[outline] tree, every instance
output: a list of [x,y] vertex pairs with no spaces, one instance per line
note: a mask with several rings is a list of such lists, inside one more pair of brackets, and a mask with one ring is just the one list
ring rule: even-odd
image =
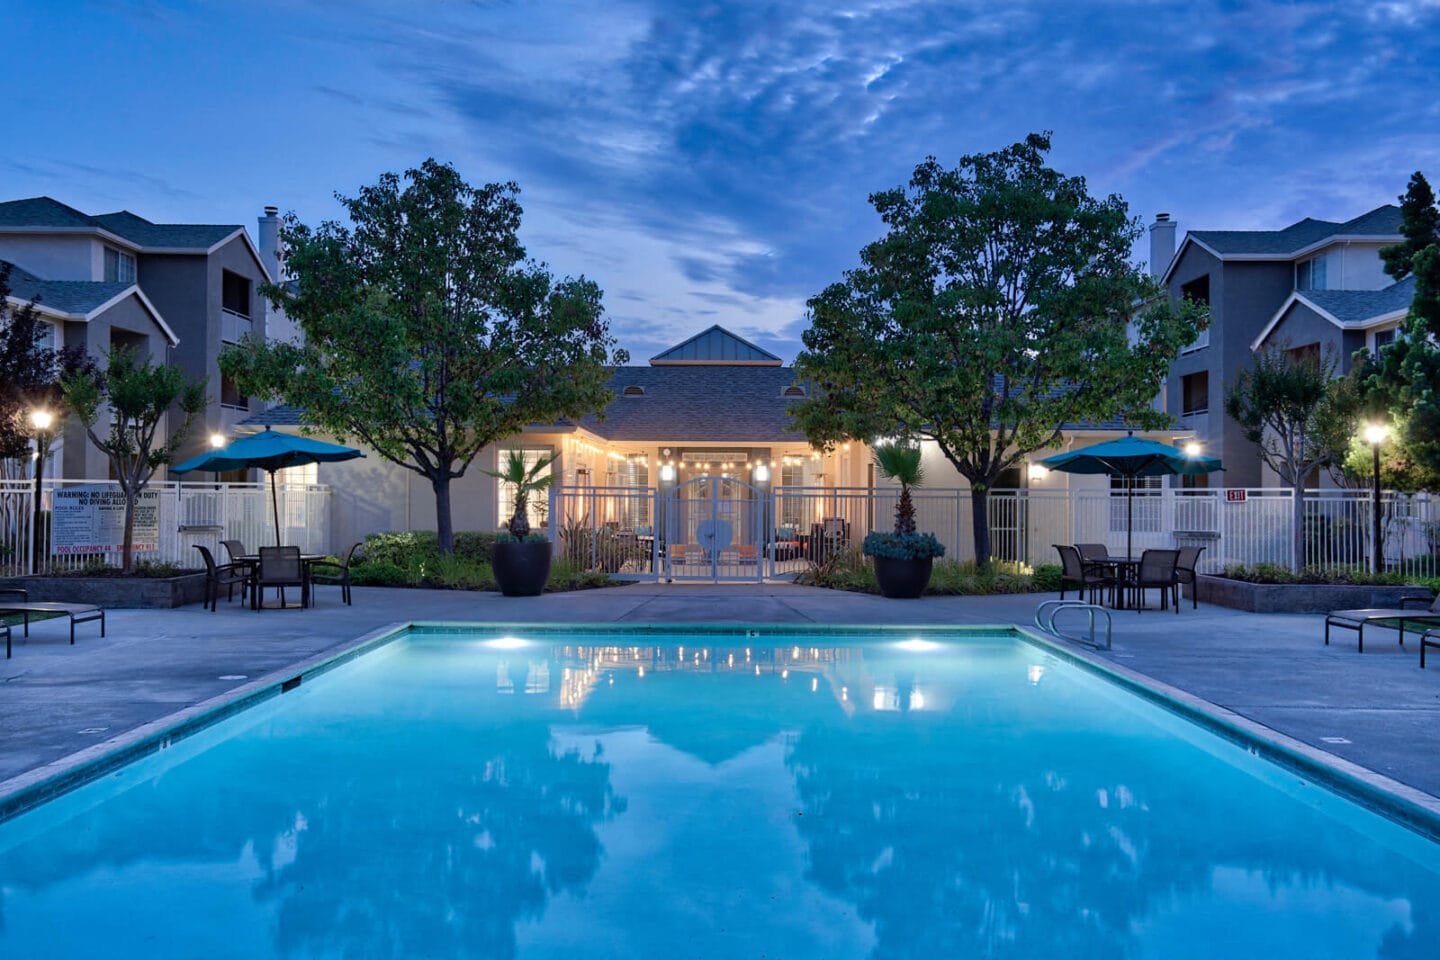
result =
[[1127,261],[1142,228],[1117,195],[1099,201],[1088,194],[1083,178],[1065,176],[1045,165],[1049,134],[1036,134],[999,152],[966,156],[950,171],[931,158],[917,166],[908,186],[876,193],[869,198],[890,232],[861,251],[862,265],[808,301],[810,324],[796,366],[800,377],[812,383],[811,395],[791,408],[795,423],[816,446],[897,434],[931,440],[971,486],[975,557],[983,565],[990,557],[987,493],[1004,471],[1058,440],[1064,425],[1124,416],[1137,427],[1160,428],[1171,419],[1151,406],[1173,359],[1205,326],[1203,308],[1187,301],[1173,308],[1158,285]]
[[1401,326],[1401,335],[1376,354],[1362,355],[1356,376],[1364,383],[1373,402],[1387,409],[1396,428],[1395,440],[1413,466],[1412,476],[1428,478],[1440,475],[1440,345],[1436,345],[1440,332],[1440,209],[1427,179],[1418,170],[1410,179],[1406,193],[1400,197],[1403,218],[1401,232],[1406,240],[1380,250],[1387,274],[1398,280],[1414,275],[1416,292]]
[[[124,573],[132,574],[135,509],[138,498],[160,467],[171,462],[189,434],[198,415],[206,408],[205,381],[190,382],[179,367],[155,364],[132,348],[116,345],[109,354],[103,373],[82,370],[63,373],[60,384],[67,404],[84,427],[91,442],[109,458],[112,471],[125,498],[125,511],[122,565]],[[183,418],[178,426],[170,423],[167,437],[161,437],[161,428],[173,406]],[[102,415],[108,419],[108,430],[96,432]]]
[[351,198],[338,195],[353,226],[327,222],[314,231],[288,215],[282,230],[289,269],[299,283],[293,297],[276,285],[264,289],[267,296],[301,324],[305,344],[246,342],[221,354],[220,367],[247,393],[303,408],[309,424],[342,437],[356,436],[388,461],[425,476],[435,491],[439,548],[447,554],[454,548],[450,487],[485,446],[521,431],[530,424],[600,412],[611,398],[606,388],[612,365],[626,362],[602,316],[600,288],[584,278],[555,281],[543,265],[529,261],[517,235],[522,212],[514,182],[470,187],[453,167],[430,159],[402,176],[389,172]]
[[513,492],[513,514],[507,525],[509,532],[516,540],[524,540],[530,532],[528,513],[530,495],[546,490],[553,483],[554,474],[546,472],[542,477],[542,471],[547,471],[559,456],[558,452],[541,457],[528,467],[522,450],[509,450],[503,460],[499,471],[481,470],[486,474],[510,486]]
[[895,509],[894,533],[898,536],[912,535],[916,533],[915,513],[911,493],[912,488],[922,486],[924,482],[924,472],[922,462],[922,450],[919,445],[897,441],[878,444],[873,451],[874,462],[884,476],[899,483],[900,492]]
[[1257,445],[1262,460],[1292,489],[1292,567],[1298,571],[1304,564],[1305,480],[1315,470],[1335,467],[1342,463],[1352,437],[1355,418],[1354,393],[1335,374],[1338,363],[1333,351],[1297,353],[1275,343],[1255,354],[1251,368],[1242,371],[1224,397],[1225,414],[1241,426],[1247,439]]

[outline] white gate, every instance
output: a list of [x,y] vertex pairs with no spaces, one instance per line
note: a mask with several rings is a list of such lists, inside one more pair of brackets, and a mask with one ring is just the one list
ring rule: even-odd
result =
[[664,552],[665,575],[668,580],[758,581],[764,578],[767,519],[771,500],[750,484],[723,475],[697,478],[678,485],[664,497],[661,524],[665,543]]

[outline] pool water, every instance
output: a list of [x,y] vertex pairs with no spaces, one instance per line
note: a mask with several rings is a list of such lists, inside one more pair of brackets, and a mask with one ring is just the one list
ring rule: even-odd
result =
[[1433,958],[1440,955],[1440,852],[1433,844],[1006,632],[863,638],[786,634],[757,636],[414,633],[0,826],[0,958],[486,958],[490,957],[681,958]]

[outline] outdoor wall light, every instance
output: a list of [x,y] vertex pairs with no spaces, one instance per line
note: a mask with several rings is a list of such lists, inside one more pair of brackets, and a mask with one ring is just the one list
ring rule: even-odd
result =
[[1038,463],[1030,463],[1027,469],[1028,477],[1033,481],[1042,480],[1048,475],[1049,471],[1046,467]]
[[218,449],[224,447],[226,444],[226,438],[222,433],[216,432],[210,435],[209,441],[212,448]]
[[1185,444],[1183,448],[1186,455],[1192,458],[1200,456],[1202,448],[1200,443],[1195,441],[1190,441]]
[[667,464],[660,467],[659,476],[661,481],[667,483],[674,481],[676,473],[674,466]]
[[763,483],[768,482],[771,475],[769,467],[763,463],[755,466],[753,470],[753,476],[756,482]]

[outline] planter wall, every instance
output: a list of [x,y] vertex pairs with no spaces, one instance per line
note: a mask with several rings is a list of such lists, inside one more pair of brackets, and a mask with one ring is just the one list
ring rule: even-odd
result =
[[27,589],[30,600],[95,604],[107,609],[128,608],[172,608],[200,602],[204,599],[206,576],[203,572],[167,578],[59,577],[35,576],[0,578],[0,587]]
[[[1257,613],[1325,613],[1335,610],[1375,607],[1394,608],[1402,597],[1427,595],[1429,591],[1423,586],[1367,586],[1311,584],[1256,584],[1214,576],[1200,575],[1197,582],[1198,598],[1201,602]],[[1184,594],[1189,598],[1191,589],[1187,586]]]

